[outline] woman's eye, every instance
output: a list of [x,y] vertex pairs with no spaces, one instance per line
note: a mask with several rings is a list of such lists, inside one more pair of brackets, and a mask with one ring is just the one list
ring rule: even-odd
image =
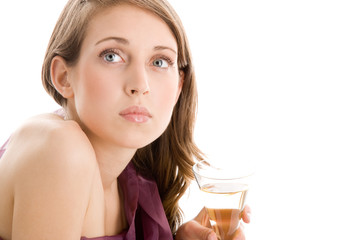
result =
[[108,62],[114,63],[121,62],[122,60],[122,59],[118,54],[112,53],[108,53],[104,55],[104,60]]
[[161,68],[165,68],[169,67],[169,64],[166,60],[162,59],[157,59],[153,61],[153,66]]

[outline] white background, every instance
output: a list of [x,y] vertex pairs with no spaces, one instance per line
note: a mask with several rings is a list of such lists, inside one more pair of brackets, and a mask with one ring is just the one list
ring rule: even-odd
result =
[[[360,239],[360,219],[359,167],[360,149],[360,5],[358,1],[342,0],[282,0],[243,0],[172,0],[171,2],[183,21],[191,44],[197,76],[199,91],[199,108],[196,132],[196,141],[201,149],[216,161],[231,160],[238,169],[248,164],[255,165],[256,173],[249,203],[253,211],[251,224],[246,226],[247,239]],[[27,118],[39,113],[52,111],[59,108],[43,90],[40,78],[42,59],[53,27],[66,0],[40,0],[32,1],[18,0],[3,2],[0,8],[0,141],[4,142],[14,129]],[[189,220],[202,205],[198,198],[195,184],[181,203]]]

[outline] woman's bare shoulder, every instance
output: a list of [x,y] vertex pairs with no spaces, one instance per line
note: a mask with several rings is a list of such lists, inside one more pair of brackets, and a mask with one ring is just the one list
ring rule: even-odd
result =
[[77,168],[86,168],[90,170],[94,168],[96,164],[95,154],[91,144],[86,135],[75,121],[66,121],[54,114],[43,114],[29,119],[21,126],[14,133],[11,137],[4,156],[4,161],[11,161],[16,170],[20,174],[24,174],[29,169],[45,166],[50,169],[57,169],[60,171],[70,171]]
[[[23,147],[32,146],[27,150],[30,150],[38,147],[42,148],[42,147],[46,146],[46,148],[53,147],[52,143],[56,143],[56,147],[60,148],[63,147],[70,147],[77,148],[81,149],[81,147],[89,147],[91,146],[87,137],[77,122],[70,120],[65,120],[59,116],[55,114],[43,114],[31,118],[24,122],[14,133],[10,138],[9,147],[13,144],[21,142]],[[71,144],[76,142],[76,145]]]
[[[29,236],[44,237],[45,232],[58,232],[64,234],[64,239],[75,239],[81,235],[82,223],[88,207],[93,182],[97,172],[97,164],[94,151],[88,139],[77,123],[73,121],[64,121],[61,117],[51,114],[45,114],[30,119],[25,123],[13,134],[2,159],[2,166],[7,169],[8,182],[12,187],[14,203],[13,212],[13,229],[21,229],[21,231],[13,231],[13,238],[22,238],[24,233]],[[37,225],[33,225],[33,219],[37,219]]]
[[[69,137],[71,141],[71,137],[86,137],[84,133],[80,127],[75,121],[69,120],[64,120],[61,116],[54,114],[41,114],[43,115],[38,115],[28,119],[17,129],[11,138],[11,141],[16,141],[24,139],[27,140],[30,138],[36,138],[37,140],[41,140],[38,136],[47,137],[54,137],[54,133],[56,137]],[[54,139],[57,140],[57,138]]]

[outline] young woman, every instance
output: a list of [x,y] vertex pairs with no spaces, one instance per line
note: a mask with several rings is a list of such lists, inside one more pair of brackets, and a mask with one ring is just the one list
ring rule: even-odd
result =
[[[217,239],[209,227],[206,212],[202,211],[194,220],[181,225],[181,213],[177,203],[187,188],[192,177],[191,169],[194,158],[202,160],[202,155],[192,140],[197,98],[196,86],[188,43],[180,20],[165,0],[70,0],[65,7],[56,25],[47,50],[43,66],[42,79],[46,90],[62,106],[62,110],[52,114],[45,114],[30,119],[13,134],[0,152],[0,234],[3,240],[37,239],[106,239],[143,239],[172,239],[175,234],[177,239]],[[243,214],[244,222],[249,222],[248,207]],[[244,232],[240,228],[236,237],[244,240]]]

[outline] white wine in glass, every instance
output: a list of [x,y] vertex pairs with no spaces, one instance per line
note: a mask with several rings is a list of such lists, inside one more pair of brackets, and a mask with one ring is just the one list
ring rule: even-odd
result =
[[250,179],[252,174],[249,172],[244,173],[232,168],[216,168],[205,161],[201,161],[194,165],[193,170],[196,180],[202,193],[202,199],[209,216],[211,225],[219,240],[232,240],[235,234],[240,225],[240,222],[249,187]]

